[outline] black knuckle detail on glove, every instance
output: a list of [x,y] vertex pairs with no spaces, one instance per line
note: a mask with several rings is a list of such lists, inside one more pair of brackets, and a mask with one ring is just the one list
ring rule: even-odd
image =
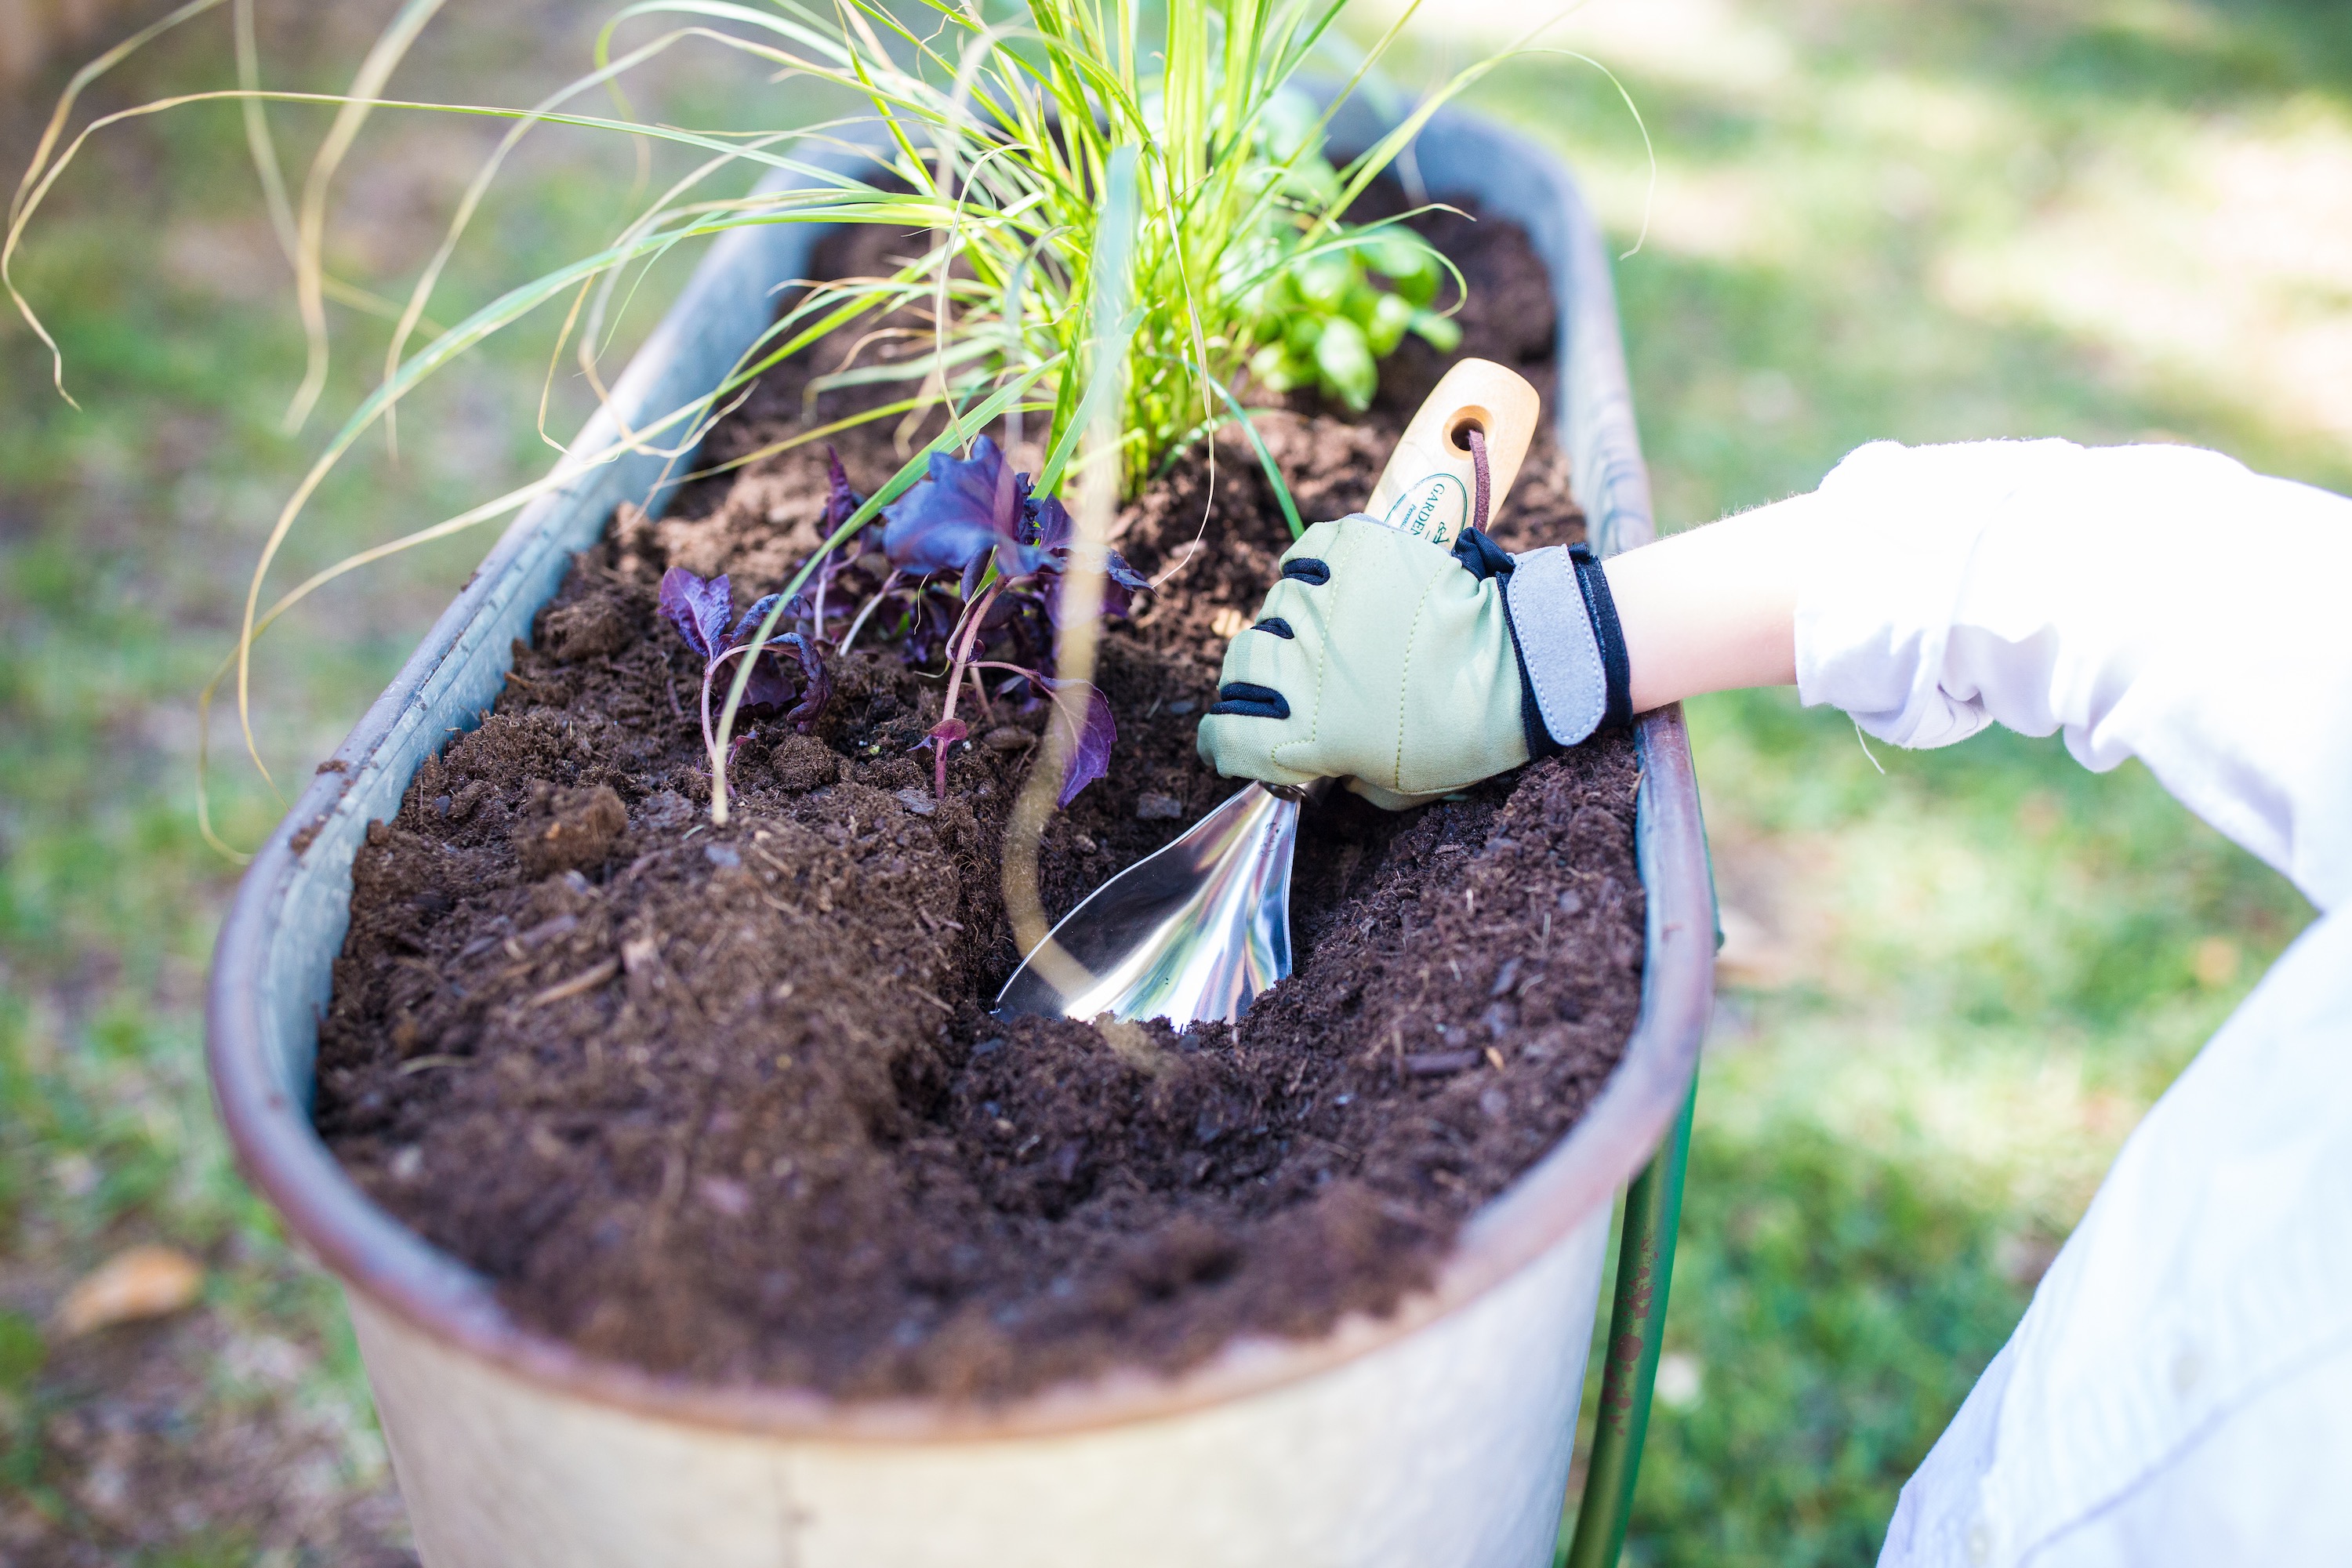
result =
[[1313,585],[1322,585],[1329,581],[1330,574],[1328,566],[1324,561],[1315,558],[1303,558],[1284,563],[1281,576]]
[[1295,633],[1288,622],[1281,617],[1266,617],[1256,622],[1251,629],[1269,633],[1286,640],[1295,640]]
[[1290,716],[1290,710],[1286,699],[1275,689],[1245,682],[1225,682],[1219,690],[1220,700],[1207,710],[1213,715],[1236,715],[1286,720]]
[[1481,582],[1508,576],[1514,568],[1513,559],[1487,535],[1476,528],[1465,530],[1453,546],[1451,552],[1458,563]]

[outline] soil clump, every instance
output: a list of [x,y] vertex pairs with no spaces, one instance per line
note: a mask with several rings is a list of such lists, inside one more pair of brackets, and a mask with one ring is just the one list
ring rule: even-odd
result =
[[[1293,906],[1297,972],[1232,1028],[993,1020],[984,1009],[1018,959],[1000,894],[999,838],[1045,721],[1000,703],[952,754],[946,799],[931,799],[929,754],[909,754],[940,710],[940,683],[874,639],[830,663],[835,694],[810,734],[757,727],[733,763],[734,816],[714,828],[694,702],[701,668],[654,608],[664,567],[731,573],[739,607],[780,583],[815,547],[826,482],[822,445],[801,447],[690,487],[660,521],[625,507],[541,616],[493,713],[425,766],[394,822],[375,825],[355,864],[352,921],[320,1038],[317,1124],[355,1178],[404,1223],[491,1279],[516,1318],[602,1355],[713,1381],[787,1383],[845,1397],[1004,1398],[1123,1364],[1176,1373],[1244,1335],[1318,1336],[1351,1310],[1382,1314],[1431,1279],[1462,1222],[1560,1139],[1615,1067],[1638,1011],[1644,907],[1632,846],[1637,766],[1630,737],[1613,732],[1422,811],[1391,816],[1341,793],[1304,818]],[[1230,794],[1193,752],[1226,639],[1255,608],[1289,536],[1245,438],[1228,433],[1181,460],[1120,517],[1118,548],[1163,585],[1108,635],[1097,672],[1120,731],[1110,769],[1047,828],[1039,882],[1055,916]],[[1358,419],[1303,401],[1259,424],[1308,519],[1352,510],[1445,361],[1414,342],[1385,363],[1375,409]],[[1462,351],[1517,365],[1551,397],[1555,303],[1523,233],[1438,213],[1423,227],[1470,279]],[[706,462],[754,453],[854,406],[789,366],[711,435]],[[1547,421],[1495,531],[1512,549],[1577,538],[1580,521]],[[887,420],[836,440],[853,481],[874,486],[903,460]],[[835,237],[818,258],[835,275],[880,271],[905,240],[871,229]]]

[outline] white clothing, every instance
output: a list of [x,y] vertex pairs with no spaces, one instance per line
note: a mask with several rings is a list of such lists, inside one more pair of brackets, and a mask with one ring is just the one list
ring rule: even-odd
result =
[[2095,771],[2137,755],[2191,810],[2290,878],[2321,912],[2134,1131],[2007,1343],[1900,1497],[1881,1565],[2352,1564],[2352,501],[2191,448],[2034,441],[1915,448],[1875,443],[1848,456],[1802,510],[1815,540],[1795,622],[1801,697],[1846,709],[1867,732],[1906,747],[1949,744],[1995,721],[2034,736],[2062,730],[2072,754]]

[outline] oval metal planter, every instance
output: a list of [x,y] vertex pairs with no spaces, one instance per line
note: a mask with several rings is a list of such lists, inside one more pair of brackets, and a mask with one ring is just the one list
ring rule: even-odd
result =
[[[1349,1320],[1318,1342],[1244,1342],[1173,1381],[1121,1373],[989,1409],[918,1402],[837,1404],[797,1389],[707,1386],[596,1360],[509,1319],[486,1279],[401,1226],[344,1174],[310,1122],[316,1032],[348,921],[352,860],[371,820],[391,817],[424,758],[491,705],[518,638],[619,502],[667,500],[662,459],[636,456],[588,467],[525,511],[256,858],[218,940],[208,1002],[208,1057],[215,1099],[244,1172],[342,1284],[423,1561],[432,1568],[1196,1568],[1319,1564],[1480,1568],[1549,1563],[1558,1527],[1614,1193],[1642,1168],[1683,1103],[1711,1004],[1714,919],[1698,799],[1679,710],[1643,718],[1637,842],[1649,912],[1642,1008],[1624,1061],[1563,1142],[1470,1223],[1433,1289],[1385,1320]],[[1549,268],[1559,315],[1559,430],[1597,548],[1608,553],[1649,541],[1653,531],[1605,254],[1570,174],[1549,154],[1475,115],[1436,117],[1414,146],[1419,176],[1437,197],[1465,197],[1525,226]],[[773,285],[803,273],[818,232],[791,224],[734,230],[720,240],[613,392],[621,411],[667,411],[710,387],[771,319]],[[575,449],[609,447],[616,426],[600,415]],[[1362,119],[1338,127],[1341,145],[1369,143]]]

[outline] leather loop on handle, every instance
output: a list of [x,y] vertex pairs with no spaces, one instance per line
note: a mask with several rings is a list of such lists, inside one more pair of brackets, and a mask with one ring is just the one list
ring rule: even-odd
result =
[[1509,368],[1491,361],[1466,357],[1445,374],[1410,422],[1364,509],[1370,515],[1428,542],[1448,549],[1471,522],[1475,481],[1471,453],[1460,434],[1474,423],[1484,435],[1490,483],[1490,516],[1498,512],[1526,455],[1540,414],[1540,397],[1532,384]]

